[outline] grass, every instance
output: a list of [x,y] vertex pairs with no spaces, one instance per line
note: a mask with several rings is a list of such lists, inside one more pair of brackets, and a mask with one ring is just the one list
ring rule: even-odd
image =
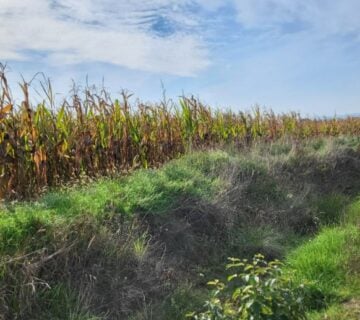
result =
[[[310,319],[357,319],[360,311],[359,303],[360,293],[360,255],[358,249],[360,245],[360,233],[358,224],[360,216],[360,201],[355,199],[347,208],[341,224],[337,226],[329,227],[324,228],[315,238],[297,248],[288,255],[287,262],[291,269],[295,270],[295,276],[294,280],[298,283],[307,283],[313,287],[325,301],[326,310],[318,312],[314,312],[310,314]],[[330,198],[329,203],[333,203]]]
[[344,295],[339,289],[347,291],[349,283],[347,277],[348,263],[351,257],[350,253],[347,247],[352,248],[359,240],[359,232],[356,226],[348,226],[344,228],[338,227],[329,229],[325,229],[314,239],[310,241],[296,250],[289,256],[288,261],[292,268],[297,270],[296,277],[296,282],[309,281],[312,283],[327,296],[331,296]]
[[39,307],[43,310],[42,311],[39,320],[45,320],[49,319],[58,320],[101,320],[101,318],[90,314],[86,311],[78,309],[81,304],[79,300],[82,297],[79,297],[73,292],[63,284],[59,284],[54,286],[51,290],[45,291],[41,294],[44,296],[39,297],[39,301],[45,302],[47,303]]
[[[101,267],[106,270],[105,275],[97,274],[96,279],[114,277],[107,287],[99,290],[106,292],[114,290],[121,292],[123,279],[128,277],[132,280],[134,271],[146,279],[139,281],[146,287],[166,287],[166,283],[156,283],[152,274],[161,261],[161,247],[155,259],[153,238],[145,231],[147,227],[132,226],[137,219],[141,220],[145,215],[163,216],[174,207],[181,205],[182,200],[190,197],[209,201],[220,189],[223,184],[217,173],[210,173],[221,163],[228,161],[229,157],[226,153],[216,152],[210,154],[202,153],[177,160],[165,165],[159,170],[140,170],[129,176],[118,179],[101,179],[88,185],[79,187],[75,186],[47,193],[35,202],[17,202],[4,204],[0,211],[0,313],[4,312],[1,308],[1,302],[4,298],[14,317],[24,312],[29,313],[29,308],[36,310],[38,319],[72,319],[82,320],[95,318],[87,315],[90,311],[76,295],[79,289],[67,284],[67,278],[73,273],[80,273],[90,268],[89,275],[96,274]],[[32,271],[27,268],[41,263],[46,256],[75,244],[71,252],[62,254],[62,260],[47,267],[45,271],[39,270]],[[35,279],[35,293],[27,291],[28,276]],[[141,290],[127,285],[124,290],[134,291]],[[78,279],[71,282],[84,281],[80,274]],[[46,279],[38,283],[36,279],[41,277]],[[140,298],[129,296],[128,301]],[[117,280],[116,273],[124,273]],[[126,230],[126,224],[130,224],[130,231]],[[21,300],[23,296],[28,297],[26,302]],[[120,236],[120,245],[115,241]],[[155,289],[164,292],[170,289]],[[5,289],[6,298],[1,295]],[[116,266],[121,269],[111,271]],[[125,264],[123,272],[120,265]],[[113,288],[118,283],[119,289]],[[73,264],[80,265],[74,269]],[[35,303],[38,307],[30,307]],[[195,169],[202,166],[203,170]],[[93,286],[91,280],[89,286]]]
[[74,217],[85,215],[91,215],[97,218],[106,213],[107,205],[120,190],[120,186],[119,182],[108,179],[102,179],[97,182],[84,187],[73,187],[58,191],[51,192],[46,194],[37,201],[33,202],[13,203],[6,203],[0,210],[0,235],[1,241],[0,248],[0,252],[4,253],[4,250],[10,251],[15,249],[36,233],[41,227],[47,229],[53,226],[67,225]]
[[319,199],[316,200],[314,207],[315,213],[322,225],[336,225],[340,223],[344,218],[345,209],[349,201],[348,197],[341,194],[332,194],[328,195],[325,195]]
[[265,225],[257,226],[249,225],[234,230],[230,237],[231,241],[229,245],[228,256],[250,256],[255,253],[260,252],[265,255],[266,259],[281,258],[285,256],[289,251],[300,243],[304,241],[303,237],[293,233],[293,232],[276,229],[274,226]]
[[[218,275],[227,256],[249,257],[258,252],[264,253],[267,259],[286,257],[289,266],[296,270],[296,281],[313,283],[328,307],[324,312],[335,316],[335,306],[345,306],[343,300],[358,299],[357,287],[360,261],[356,249],[359,245],[359,223],[360,201],[354,198],[357,177],[356,166],[347,160],[356,160],[357,139],[336,139],[321,139],[299,145],[284,141],[284,146],[279,142],[272,144],[259,144],[243,153],[232,151],[212,151],[194,152],[169,162],[156,169],[139,169],[126,176],[115,178],[100,178],[84,185],[64,187],[47,192],[35,201],[25,202],[4,202],[0,210],[0,315],[5,301],[16,316],[25,306],[37,310],[39,320],[48,318],[83,320],[107,318],[103,314],[108,311],[115,317],[134,320],[161,319],[180,319],[186,311],[194,309],[204,300],[204,278],[198,279],[199,271],[211,278]],[[31,282],[28,277],[44,281],[35,284],[35,295],[26,284]],[[312,312],[311,317],[320,320],[324,313]],[[88,296],[84,298],[80,293],[85,284]],[[107,310],[98,308],[105,300],[107,304]],[[48,257],[60,250],[59,254],[47,261]],[[346,186],[350,186],[353,193],[348,193]],[[43,263],[43,267],[28,269]]]
[[200,289],[193,284],[189,283],[184,283],[176,289],[174,293],[170,296],[161,304],[158,317],[162,319],[183,320],[185,314],[192,310],[201,306],[206,295],[205,291],[200,288]]
[[[201,153],[177,160],[163,166],[161,170],[139,170],[124,180],[119,197],[123,211],[127,214],[131,214],[136,211],[136,212],[164,214],[174,206],[177,206],[179,201],[189,197],[208,199],[217,191],[221,188],[222,182],[213,170],[218,167],[220,162],[229,161],[228,156],[224,153],[219,152],[212,154]],[[203,169],[198,169],[200,165]]]
[[320,312],[315,312],[310,314],[309,317],[312,320],[358,320],[360,316],[360,305],[359,301],[354,300],[347,303],[341,304],[334,304],[324,311]]
[[347,223],[359,226],[360,222],[360,213],[359,215],[360,209],[360,197],[358,200],[353,202],[349,205],[347,209],[347,213],[344,219],[344,223]]
[[135,256],[140,260],[144,259],[145,256],[147,252],[147,250],[149,246],[150,240],[151,240],[148,234],[146,232],[142,234],[134,241],[134,243],[133,248]]
[[[304,288],[305,298],[302,303],[307,313],[306,319],[313,320],[343,320],[348,319],[352,320],[359,319],[360,311],[360,256],[359,252],[360,242],[360,232],[358,223],[360,216],[360,199],[352,201],[344,211],[342,205],[338,207],[339,212],[336,216],[342,216],[341,222],[334,223],[330,226],[323,227],[316,236],[309,240],[299,238],[294,247],[288,247],[285,268],[286,274],[291,277],[292,285],[298,288]],[[270,243],[282,243],[277,238],[277,233],[265,227],[257,230],[253,228],[244,231],[243,241],[266,250],[266,245],[258,243],[260,239],[265,242],[270,235]],[[335,197],[330,195],[321,199],[321,206],[330,207]],[[215,317],[215,308],[208,307],[212,316]],[[203,309],[201,305],[197,305],[198,310]],[[329,221],[325,219],[324,226]],[[216,300],[210,300],[214,305]],[[282,238],[287,236],[283,233]],[[219,279],[224,278],[221,274]],[[210,301],[208,296],[206,301]]]
[[43,196],[40,201],[40,205],[49,210],[56,216],[71,217],[84,213],[97,216],[103,213],[104,209],[111,199],[117,196],[121,190],[121,185],[119,181],[108,179],[101,179],[94,183],[86,186],[78,187],[71,187],[59,192],[60,191],[51,192]]
[[[50,192],[35,202],[6,204],[0,211],[0,253],[7,254],[13,253],[37,233],[39,229],[60,228],[71,222],[75,218],[82,215],[91,215],[100,220],[109,215],[123,215],[129,219],[136,213],[164,214],[174,206],[178,205],[181,200],[189,197],[209,199],[221,188],[222,183],[217,174],[210,172],[220,164],[229,161],[229,156],[221,152],[215,152],[211,154],[202,153],[189,156],[183,159],[176,160],[163,166],[161,170],[140,170],[125,178],[116,179],[101,179],[88,185],[79,187],[74,186],[63,190]],[[202,170],[197,169],[202,166]]]

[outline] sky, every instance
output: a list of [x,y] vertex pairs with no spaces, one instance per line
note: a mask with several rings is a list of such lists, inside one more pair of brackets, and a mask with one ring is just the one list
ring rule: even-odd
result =
[[178,99],[179,96],[192,94],[208,104],[218,107],[236,110],[249,110],[256,104],[279,112],[296,111],[308,116],[328,116],[360,113],[360,0],[125,0],[0,0],[0,62],[8,64],[8,74],[15,98],[20,97],[17,83],[23,76],[28,82],[36,72],[44,72],[51,80],[55,91],[60,99],[70,91],[73,80],[82,85],[89,83],[99,85],[103,84],[116,97],[122,89],[126,89],[145,102],[155,102],[161,100],[164,86],[168,98]]

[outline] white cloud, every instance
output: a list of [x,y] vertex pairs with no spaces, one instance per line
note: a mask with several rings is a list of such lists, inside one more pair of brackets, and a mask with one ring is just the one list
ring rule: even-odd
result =
[[[240,45],[244,46],[244,41],[233,45],[228,34],[217,34],[217,29],[221,29],[227,21],[233,29],[233,25],[227,18],[216,20],[213,12],[211,20],[191,10],[191,5],[197,4],[207,11],[215,12],[223,6],[230,5],[235,8],[239,23],[247,29],[261,30],[253,38],[260,39],[266,38],[269,30],[269,39],[273,36],[272,31],[304,31],[304,36],[317,34],[318,38],[330,35],[356,35],[360,40],[360,0],[352,0],[228,0],[80,0],[1,0],[0,11],[0,61],[20,60],[31,61],[34,57],[34,52],[41,55],[42,62],[54,65],[103,62],[126,67],[131,69],[185,76],[196,75],[210,65],[211,48],[225,42],[225,46]],[[243,36],[238,30],[223,29],[234,35]]]
[[176,7],[180,1],[166,1],[162,0],[150,1],[121,1],[107,0],[103,1],[87,0],[82,1],[68,0],[57,1],[37,0],[2,0],[0,11],[0,60],[7,60],[32,59],[31,51],[45,53],[46,61],[53,64],[68,64],[86,62],[105,62],[127,67],[133,69],[187,76],[193,75],[205,68],[209,65],[208,53],[205,45],[197,34],[191,34],[175,30],[169,37],[159,37],[149,31],[146,19],[155,19],[160,13],[167,19],[180,19],[181,14]]

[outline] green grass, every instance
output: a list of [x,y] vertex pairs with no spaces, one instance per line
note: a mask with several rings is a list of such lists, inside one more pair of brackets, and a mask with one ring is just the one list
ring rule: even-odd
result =
[[78,187],[75,186],[59,191],[50,192],[42,197],[39,202],[44,208],[51,211],[53,215],[67,217],[72,217],[84,213],[92,215],[101,215],[109,202],[113,199],[116,199],[118,194],[121,192],[121,185],[119,180],[101,179],[96,182],[90,184],[86,186]]
[[164,214],[173,207],[179,205],[179,201],[187,198],[206,199],[210,199],[224,185],[216,172],[223,163],[229,161],[229,156],[225,153],[220,152],[211,154],[207,153],[194,154],[171,162],[164,166],[159,170],[140,170],[131,175],[123,181],[119,197],[119,203],[123,212],[131,216],[134,212],[143,213]]
[[344,218],[344,223],[347,223],[359,226],[360,224],[360,198],[358,198],[358,200],[351,203],[347,208],[347,213],[345,217]]
[[319,289],[324,293],[329,296],[342,294],[343,290],[347,291],[349,283],[347,281],[347,270],[351,252],[347,248],[359,241],[360,237],[357,227],[348,225],[346,228],[340,227],[325,229],[315,238],[292,252],[288,258],[288,262],[292,268],[296,270],[296,282],[310,281]]
[[[310,313],[310,319],[358,319],[359,312],[360,282],[360,256],[359,252],[360,242],[360,232],[358,223],[360,216],[360,200],[356,200],[348,206],[341,224],[337,226],[324,228],[315,238],[302,245],[293,251],[288,255],[287,262],[290,269],[295,270],[294,282],[299,283],[306,283],[314,289],[312,300],[318,298],[323,299],[327,309],[317,312]],[[354,299],[358,302],[352,304],[355,308],[347,306],[345,302]],[[323,305],[311,300],[314,306]]]
[[36,236],[39,229],[59,228],[64,227],[77,217],[83,215],[91,215],[101,220],[107,215],[122,214],[130,219],[136,213],[164,214],[174,206],[178,205],[181,200],[188,197],[210,199],[224,184],[219,177],[219,169],[231,160],[225,152],[204,153],[195,154],[170,162],[157,170],[140,170],[126,177],[115,179],[101,179],[86,186],[65,188],[61,190],[50,192],[35,202],[7,204],[0,209],[0,254],[13,254],[17,249],[24,248],[25,243],[32,237]]
[[[264,226],[257,228],[242,228],[243,234],[232,235],[237,247],[246,245],[270,252],[275,251],[288,251],[285,266],[290,275],[295,287],[305,285],[306,298],[305,302],[309,320],[352,320],[359,319],[360,313],[360,232],[359,228],[360,208],[360,199],[354,201],[344,210],[344,205],[349,199],[334,195],[329,195],[318,200],[318,207],[330,210],[329,215],[333,214],[342,219],[336,219],[336,223],[331,215],[331,226],[323,227],[318,234],[310,240],[295,237],[292,248],[289,235]],[[328,224],[328,220],[324,218],[323,225]]]

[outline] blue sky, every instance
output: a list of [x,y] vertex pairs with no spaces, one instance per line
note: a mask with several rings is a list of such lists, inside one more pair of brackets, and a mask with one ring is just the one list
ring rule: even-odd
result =
[[[217,107],[230,107],[234,110],[249,109],[256,104],[282,112],[291,110],[298,111],[305,115],[339,115],[360,112],[360,0],[232,0],[126,0],[1,0],[0,13],[0,61],[9,65],[9,76],[12,83],[19,81],[21,73],[28,81],[37,71],[42,71],[50,78],[59,97],[68,93],[72,79],[83,85],[87,75],[90,83],[99,84],[105,79],[105,85],[115,96],[124,87],[144,101],[158,101],[162,95],[161,81],[165,86],[168,97],[176,98],[183,93],[198,96],[204,101]],[[14,97],[19,93],[15,88]]]

